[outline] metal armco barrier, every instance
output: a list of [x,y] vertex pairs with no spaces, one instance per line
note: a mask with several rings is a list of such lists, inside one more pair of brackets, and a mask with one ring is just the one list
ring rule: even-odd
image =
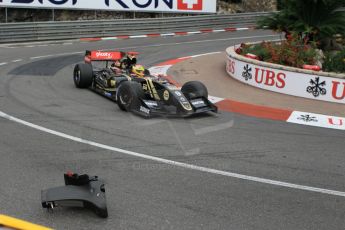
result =
[[179,32],[183,32],[204,29],[211,29],[235,27],[248,26],[253,26],[258,18],[270,14],[266,12],[256,13],[246,13],[226,15],[211,15],[180,17],[174,17],[154,19],[149,18],[135,19],[102,20],[88,21],[76,21],[21,23],[0,23],[0,43],[36,41],[62,40],[67,39],[74,39],[90,37],[101,37],[125,35],[134,35],[150,33]]

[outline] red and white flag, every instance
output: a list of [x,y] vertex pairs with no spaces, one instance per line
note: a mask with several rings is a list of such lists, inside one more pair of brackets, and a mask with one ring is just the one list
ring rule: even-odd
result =
[[178,0],[178,9],[181,10],[192,10],[199,11],[203,10],[203,0]]

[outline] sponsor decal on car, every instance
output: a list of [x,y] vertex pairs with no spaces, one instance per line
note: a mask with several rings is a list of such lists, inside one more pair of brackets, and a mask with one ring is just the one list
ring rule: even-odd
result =
[[191,101],[191,102],[194,106],[199,105],[205,105],[204,101],[200,100],[195,100],[197,101]]
[[157,102],[155,101],[148,101],[144,100],[144,102],[147,106],[151,107],[154,106],[158,106]]
[[92,51],[90,57],[91,60],[117,60],[122,58],[122,56],[121,52],[112,52],[96,51]]
[[110,58],[112,57],[112,54],[111,53],[103,52],[97,52],[96,55],[97,58],[101,57],[105,57]]
[[111,97],[112,95],[112,94],[108,92],[104,92],[104,95],[108,97]]
[[142,87],[144,91],[147,91],[148,89],[148,85],[146,84],[142,84]]
[[181,103],[181,104],[185,110],[191,111],[192,109],[192,107],[189,102],[185,102]]
[[172,90],[178,90],[178,87],[174,85],[170,85],[166,87],[169,89]]
[[140,111],[145,113],[148,114],[150,113],[150,110],[142,106],[140,106]]
[[179,91],[175,91],[175,94],[178,96],[182,96],[182,93]]
[[170,94],[168,90],[165,90],[163,94],[163,97],[165,101],[168,101],[170,97]]
[[188,100],[184,97],[182,96],[178,98],[180,99],[179,100],[182,102],[186,102]]

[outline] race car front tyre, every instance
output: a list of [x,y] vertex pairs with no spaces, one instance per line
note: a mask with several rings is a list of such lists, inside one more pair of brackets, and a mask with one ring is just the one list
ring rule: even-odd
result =
[[93,70],[91,65],[89,64],[85,64],[81,63],[76,65],[73,72],[73,77],[75,85],[78,88],[87,88],[91,86],[93,79]]
[[187,82],[182,86],[181,91],[185,96],[186,98],[190,100],[201,97],[208,98],[208,91],[205,85],[202,83],[198,81],[190,81],[188,82]]
[[144,98],[144,92],[141,84],[137,82],[126,81],[122,83],[121,83],[118,89],[117,94],[117,103],[120,109],[124,111],[129,111],[132,109],[138,108],[140,105],[140,98]]

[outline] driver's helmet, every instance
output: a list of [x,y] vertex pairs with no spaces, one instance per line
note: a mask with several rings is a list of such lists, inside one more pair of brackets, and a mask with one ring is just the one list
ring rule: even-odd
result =
[[116,60],[111,64],[110,69],[116,74],[120,74],[121,72],[121,62],[118,60]]
[[119,60],[115,60],[113,64],[111,65],[114,67],[121,68],[121,61]]
[[145,68],[141,65],[134,65],[132,68],[132,73],[139,77],[144,77],[145,73]]
[[136,57],[134,53],[129,53],[131,52],[127,53],[127,58],[131,60]]
[[136,57],[137,53],[135,52],[129,52],[128,51],[127,56],[124,61],[124,62],[126,66],[126,68],[130,68],[135,65],[137,64],[137,59]]

